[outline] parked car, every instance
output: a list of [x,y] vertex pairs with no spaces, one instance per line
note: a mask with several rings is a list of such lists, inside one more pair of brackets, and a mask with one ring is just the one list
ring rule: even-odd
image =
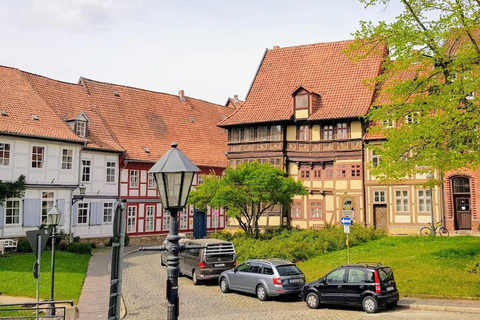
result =
[[[160,254],[160,262],[162,266],[166,265],[168,255],[168,251],[161,251]],[[184,243],[187,238],[186,234],[184,233],[178,233],[179,238],[180,236],[179,242],[180,244]],[[167,246],[169,243],[169,241],[165,238],[162,243],[162,245]]]
[[270,259],[264,260],[250,259],[235,268],[222,272],[219,279],[219,286],[223,293],[227,293],[231,291],[238,291],[248,293],[255,294],[259,300],[264,301],[273,296],[289,295],[298,297],[302,290],[305,283],[305,275],[295,264],[289,261],[281,259]]
[[365,311],[369,313],[375,313],[381,308],[385,308],[390,309],[395,307],[399,299],[399,293],[396,286],[392,269],[390,267],[379,264],[362,264],[343,265],[333,270],[323,277],[318,280],[305,285],[302,292],[302,299],[306,302],[307,306],[314,309],[319,308],[320,304],[328,304],[353,305],[362,306]]
[[[183,239],[178,242],[187,246],[190,245],[201,245],[204,247],[200,249],[188,249],[184,250],[179,253],[179,265],[181,274],[192,278],[194,285],[198,285],[204,280],[216,280],[223,271],[230,269],[236,266],[236,256],[233,243],[227,241],[216,239]],[[166,256],[161,257],[162,266],[166,264]]]

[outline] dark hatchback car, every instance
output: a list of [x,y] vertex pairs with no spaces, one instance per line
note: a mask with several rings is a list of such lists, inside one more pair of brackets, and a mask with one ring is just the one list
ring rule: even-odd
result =
[[369,313],[375,313],[381,308],[385,308],[390,309],[395,307],[399,299],[399,295],[394,278],[393,272],[391,268],[380,264],[352,264],[350,265],[343,265],[333,270],[325,276],[316,281],[306,284],[303,289],[302,294],[302,298],[306,303],[308,307],[315,309],[320,307],[320,304],[330,304],[362,306],[365,311]]

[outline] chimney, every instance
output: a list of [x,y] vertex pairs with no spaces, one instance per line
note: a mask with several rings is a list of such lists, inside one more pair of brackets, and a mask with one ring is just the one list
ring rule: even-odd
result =
[[181,102],[185,102],[184,90],[179,90],[178,95]]
[[237,103],[239,102],[238,97],[238,95],[234,95],[234,102]]
[[277,46],[273,46],[273,49],[279,49],[280,47],[276,45]]

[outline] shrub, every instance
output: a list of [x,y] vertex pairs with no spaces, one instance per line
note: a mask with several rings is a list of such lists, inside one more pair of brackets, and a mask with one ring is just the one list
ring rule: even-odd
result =
[[25,253],[32,252],[34,252],[33,251],[28,240],[26,239],[19,239],[17,245],[17,252]]
[[73,236],[73,243],[80,243],[80,237],[79,236],[75,236],[74,238]]
[[73,243],[69,243],[67,247],[67,251],[70,252],[80,254],[91,254],[91,251],[92,249],[89,244],[85,243],[75,242],[71,242]]
[[61,240],[58,244],[57,249],[61,251],[66,251],[68,246],[68,242],[65,240]]

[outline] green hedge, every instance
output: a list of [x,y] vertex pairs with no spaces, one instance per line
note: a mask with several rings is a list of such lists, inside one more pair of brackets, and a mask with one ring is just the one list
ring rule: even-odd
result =
[[[263,259],[266,258],[283,258],[294,262],[303,261],[316,256],[346,248],[346,237],[343,226],[335,226],[327,225],[325,229],[319,230],[301,230],[287,227],[267,230],[263,233],[261,239],[255,239],[239,232],[234,235],[229,234],[225,232],[215,234],[214,237],[223,239],[234,242],[238,262],[241,262],[253,258]],[[368,227],[357,225],[350,226],[349,243],[350,247],[385,236],[385,231]]]

